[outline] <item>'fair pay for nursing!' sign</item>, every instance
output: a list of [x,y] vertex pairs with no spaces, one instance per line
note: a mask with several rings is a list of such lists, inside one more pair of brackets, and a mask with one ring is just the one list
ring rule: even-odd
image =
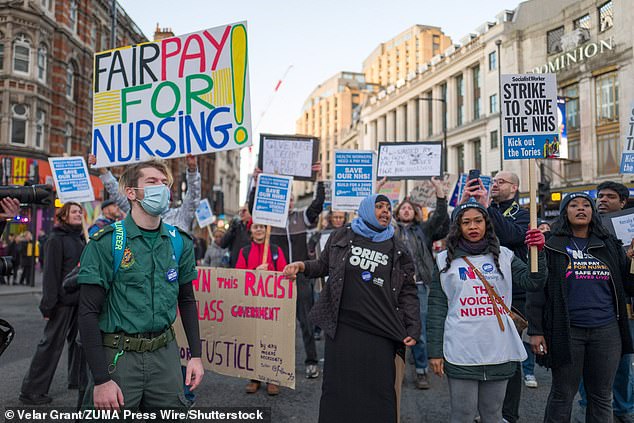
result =
[[343,150],[339,151],[335,151],[332,192],[333,196],[333,210],[346,211],[356,211],[361,201],[366,197],[373,194],[376,177],[375,154],[371,151],[356,151]]
[[504,159],[537,159],[559,157],[559,147],[560,143],[557,114],[557,88],[555,74],[517,74],[517,75],[501,75],[502,89],[501,111],[503,118],[502,127],[504,147]]
[[181,157],[190,153],[196,155],[251,146],[251,126],[246,21],[189,34],[97,53],[94,60],[93,129],[92,152],[97,158],[96,167],[127,164],[148,160],[152,157],[167,158]]

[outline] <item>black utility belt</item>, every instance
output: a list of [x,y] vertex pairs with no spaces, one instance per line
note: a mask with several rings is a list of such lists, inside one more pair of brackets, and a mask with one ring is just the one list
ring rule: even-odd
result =
[[132,335],[123,333],[103,333],[102,336],[104,346],[115,349],[124,351],[141,352],[152,352],[164,347],[170,342],[175,339],[174,329],[170,326],[169,328],[156,336],[152,337],[139,337],[141,334]]

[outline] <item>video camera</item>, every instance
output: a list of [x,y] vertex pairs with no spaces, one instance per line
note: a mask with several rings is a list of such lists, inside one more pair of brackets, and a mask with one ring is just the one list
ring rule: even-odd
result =
[[37,184],[33,185],[27,186],[12,185],[0,186],[0,199],[7,197],[15,198],[19,200],[21,204],[31,204],[47,206],[51,206],[54,201],[53,187],[51,185],[43,184]]
[[0,276],[8,276],[12,275],[13,271],[13,261],[11,256],[0,256]]

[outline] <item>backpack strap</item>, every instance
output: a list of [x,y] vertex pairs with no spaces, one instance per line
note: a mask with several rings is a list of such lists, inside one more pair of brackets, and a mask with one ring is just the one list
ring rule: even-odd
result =
[[[279,247],[276,245],[271,243],[270,242],[269,247],[271,251],[271,257],[273,262],[274,268],[275,270],[277,267],[277,263],[279,256]],[[243,257],[245,261],[245,263],[248,263],[248,258],[251,248],[251,244],[249,244],[241,249],[241,252]]]
[[245,265],[248,265],[248,257],[250,252],[251,246],[250,242],[249,244],[245,246],[241,249],[241,253],[245,261]]
[[180,261],[183,249],[183,241],[182,236],[178,228],[163,222],[163,224],[167,227],[175,261],[176,261],[177,265]]
[[112,236],[113,268],[113,274],[114,276],[117,272],[123,259],[126,242],[126,231],[125,226],[122,221],[118,221],[110,225],[115,229]]

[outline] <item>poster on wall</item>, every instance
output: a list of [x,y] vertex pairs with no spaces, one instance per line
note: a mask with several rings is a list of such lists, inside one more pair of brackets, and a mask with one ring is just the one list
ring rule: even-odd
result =
[[148,160],[153,157],[164,159],[182,157],[188,154],[200,155],[250,146],[252,142],[246,22],[237,22],[184,35],[165,38],[158,41],[138,44],[96,53],[94,57],[93,94],[93,127],[92,152],[97,160],[95,167],[125,165]]

